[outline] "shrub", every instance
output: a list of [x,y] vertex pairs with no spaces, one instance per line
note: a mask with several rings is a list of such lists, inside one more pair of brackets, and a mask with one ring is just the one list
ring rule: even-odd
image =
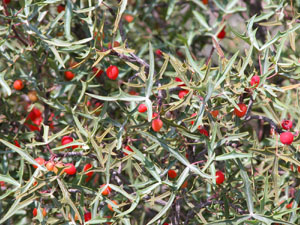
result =
[[299,175],[294,166],[300,166],[298,149],[299,141],[299,51],[296,47],[299,43],[299,1],[265,0],[237,1],[233,0],[189,1],[152,1],[136,0],[104,1],[29,1],[3,0],[1,5],[0,112],[0,179],[1,185],[0,224],[28,224],[33,223],[52,224],[110,224],[299,224],[298,207],[300,198]]

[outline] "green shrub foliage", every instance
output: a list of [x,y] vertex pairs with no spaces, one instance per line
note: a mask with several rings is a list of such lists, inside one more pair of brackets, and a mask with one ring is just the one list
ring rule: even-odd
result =
[[0,224],[137,224],[300,224],[298,207],[300,199],[299,178],[300,165],[298,149],[299,141],[299,47],[299,0],[293,0],[202,0],[169,0],[64,0],[3,0],[0,4],[0,163]]

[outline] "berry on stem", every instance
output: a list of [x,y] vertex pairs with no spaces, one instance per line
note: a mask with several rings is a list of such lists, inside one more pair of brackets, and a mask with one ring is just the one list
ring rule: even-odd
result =
[[180,90],[178,96],[180,99],[185,98],[183,97],[189,93],[189,91],[187,90]]
[[287,131],[288,132],[284,132],[280,134],[280,139],[281,143],[285,145],[289,145],[292,144],[294,137],[294,136],[291,132]]
[[241,118],[242,117],[246,114],[247,110],[247,106],[243,103],[240,103],[238,104],[239,108],[240,109],[236,108],[234,109],[234,113],[236,116]]
[[159,132],[160,130],[163,126],[163,122],[158,118],[153,120],[152,121],[152,128],[155,132]]
[[[128,146],[126,146],[125,149],[132,152],[134,151]],[[124,152],[124,155],[127,156],[128,154]]]
[[84,215],[84,219],[86,223],[88,221],[91,220],[92,217],[91,212],[86,212]]
[[98,67],[93,67],[92,70],[96,76],[96,77],[100,77],[104,71],[100,69],[96,68]]
[[[69,136],[64,136],[61,141],[62,146],[63,145],[66,145],[72,142],[73,142],[73,138]],[[76,144],[75,146],[71,146],[73,150],[74,149],[78,147]]]
[[217,172],[216,170],[216,184],[218,184],[218,185],[223,183],[225,179],[225,177],[222,171],[218,170]]
[[[112,205],[108,203],[108,209],[113,212],[114,210]],[[117,205],[117,202],[114,200],[111,201],[116,205]]]
[[143,113],[147,111],[147,106],[144,104],[140,104],[138,108],[138,111],[141,113]]
[[225,38],[226,34],[225,29],[225,27],[218,33],[217,38],[221,39]]
[[175,179],[177,176],[177,172],[174,170],[169,170],[168,173],[168,177],[171,179]]
[[290,130],[292,128],[293,124],[291,120],[283,120],[281,124],[282,128],[286,130]]
[[163,55],[161,50],[159,49],[158,48],[155,52],[157,56],[161,57]]
[[128,23],[131,23],[134,19],[134,17],[132,15],[126,14],[125,13],[124,18]]
[[[178,82],[183,82],[179,77],[175,77],[175,81]],[[186,86],[184,83],[179,85],[177,86]]]
[[213,117],[216,118],[218,116],[219,112],[218,110],[214,110],[210,112]]
[[64,72],[65,78],[66,80],[71,81],[75,76],[75,74],[70,71],[66,71]]
[[257,87],[259,85],[260,81],[260,77],[257,75],[256,75],[252,77],[250,83],[251,86]]
[[112,65],[108,67],[106,71],[106,73],[109,79],[114,80],[116,80],[118,76],[119,72],[119,70],[117,66],[113,65]]
[[23,81],[21,80],[15,80],[13,85],[14,89],[19,91],[23,89],[24,87]]
[[74,164],[70,163],[65,164],[66,168],[64,170],[64,172],[68,174],[68,175],[72,175],[76,174],[76,166],[75,168]]
[[57,12],[60,13],[65,10],[65,6],[63,5],[58,5],[57,8]]
[[[84,173],[85,172],[92,168],[92,165],[89,163],[85,165],[83,169]],[[90,177],[92,176],[94,172],[90,172],[86,173],[87,176]]]
[[[40,165],[42,165],[46,162],[45,161],[43,158],[39,157],[34,160]],[[35,165],[32,166],[35,168],[37,168],[37,166]]]
[[[105,196],[110,194],[110,193],[112,189],[108,186],[102,191],[102,195],[106,195]],[[103,184],[99,187],[102,188],[107,185],[105,184]]]

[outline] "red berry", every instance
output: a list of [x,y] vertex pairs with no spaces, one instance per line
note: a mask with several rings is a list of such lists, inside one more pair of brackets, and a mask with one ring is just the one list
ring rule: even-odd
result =
[[[121,44],[117,41],[114,41],[114,47],[119,47],[120,45]],[[108,48],[111,49],[112,47],[110,41],[108,44]]]
[[289,145],[293,142],[294,137],[292,133],[290,132],[284,132],[280,134],[280,140],[282,144]]
[[[128,146],[126,146],[125,149],[132,152],[134,151]],[[124,152],[124,155],[128,155],[128,154]]]
[[[72,142],[73,142],[73,138],[69,136],[64,136],[61,141],[62,146],[63,145],[66,145]],[[74,149],[78,147],[77,145],[73,146],[72,145],[72,149]]]
[[169,178],[172,179],[176,178],[177,176],[177,172],[174,170],[169,170],[168,173]]
[[[40,165],[42,165],[46,162],[45,161],[43,158],[39,157],[34,160]],[[35,168],[37,168],[37,166],[35,165],[32,166]]]
[[129,23],[131,23],[134,19],[135,18],[131,15],[128,14],[124,15],[124,19]]
[[86,223],[88,221],[91,220],[92,217],[91,212],[88,212],[84,214],[84,219]]
[[[83,169],[84,172],[88,171],[91,167],[92,169],[92,165],[89,163],[85,165]],[[92,176],[94,172],[89,172],[85,174],[90,177],[91,176]]]
[[[113,212],[114,210],[112,205],[110,204],[108,204],[108,209]],[[116,205],[117,205],[117,202],[114,200],[111,201]]]
[[216,118],[218,116],[219,112],[218,110],[215,110],[210,112],[213,117]]
[[188,185],[188,181],[187,180],[182,184],[181,188],[186,188]]
[[57,8],[57,12],[60,13],[65,10],[65,6],[62,5],[58,5]]
[[147,111],[147,106],[144,104],[140,104],[138,108],[138,111],[141,113],[143,113]]
[[[299,167],[298,165],[297,170],[300,174],[300,166]],[[292,164],[291,167],[293,166]]]
[[114,80],[116,80],[118,76],[119,72],[118,67],[113,65],[112,65],[108,67],[106,71],[106,73],[109,79]]
[[178,95],[180,99],[185,98],[183,97],[189,93],[189,91],[187,90],[180,90]]
[[282,128],[286,130],[290,130],[292,128],[293,124],[291,120],[283,120],[281,124]]
[[159,119],[155,119],[153,120],[152,121],[152,128],[155,132],[159,132],[160,130],[163,126],[163,122]]
[[202,0],[202,2],[205,6],[206,5],[208,4],[208,0]]
[[22,80],[18,80],[14,81],[14,82],[13,86],[15,90],[22,90],[24,88],[24,84],[23,84]]
[[288,209],[291,209],[293,204],[293,200],[292,202],[286,205],[287,210]]
[[70,71],[65,71],[64,76],[65,74],[65,79],[69,81],[73,79],[75,75],[75,74]]
[[101,75],[104,71],[103,70],[96,68],[98,67],[93,67],[92,70],[94,73],[95,75],[96,73],[96,77],[100,77]]
[[217,36],[219,39],[223,39],[226,35],[225,28],[225,26],[219,33]]
[[156,55],[161,57],[163,55],[161,50],[159,49],[158,49],[155,51]]
[[208,137],[209,135],[208,131],[206,129],[202,128],[201,129],[201,125],[198,129],[200,133],[201,134],[202,134]]
[[[184,82],[178,77],[176,77],[175,80],[177,82]],[[181,85],[177,85],[180,86],[187,86],[184,84],[179,84]]]
[[152,119],[157,117],[158,115],[159,114],[154,112],[152,115]]
[[[196,117],[197,115],[197,113],[194,113],[190,116],[192,117]],[[189,122],[193,125],[194,123],[194,121]]]
[[4,0],[4,4],[9,4],[11,0]]
[[164,225],[170,225],[166,222],[164,223],[162,224]]
[[216,171],[216,183],[218,184],[222,184],[224,182],[225,178],[225,177],[222,171]]
[[18,141],[16,140],[14,140],[15,144],[15,146],[19,147],[20,148],[21,147]]
[[[242,117],[246,114],[247,110],[247,106],[245,104],[241,103],[238,104],[239,108],[239,109],[235,108],[234,110],[234,114],[238,117]],[[239,111],[240,108],[241,111]]]
[[250,83],[251,86],[253,86],[257,87],[259,85],[260,81],[260,77],[257,75],[256,75],[252,77]]
[[[110,194],[111,190],[112,189],[108,186],[102,191],[102,195],[106,195],[105,196]],[[103,184],[99,187],[102,188],[107,185],[105,184]]]
[[72,175],[76,174],[76,166],[75,168],[74,164],[70,163],[65,164],[66,168],[64,170],[64,172],[68,174],[68,175]]
[[33,211],[33,217],[36,217],[37,215],[37,208],[34,208]]

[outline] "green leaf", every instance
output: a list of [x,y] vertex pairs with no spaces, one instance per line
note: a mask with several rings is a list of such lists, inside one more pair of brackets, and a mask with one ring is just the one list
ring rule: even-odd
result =
[[8,147],[19,154],[20,156],[31,164],[35,165],[36,166],[41,170],[43,171],[47,171],[47,169],[43,166],[39,165],[35,160],[35,159],[31,157],[28,153],[24,151],[20,148],[2,139],[0,139],[0,143],[1,142]]
[[10,88],[4,79],[5,73],[8,71],[6,70],[5,70],[1,72],[0,75],[0,84],[2,87],[4,91],[4,93],[6,96],[10,96],[11,94],[12,93]]
[[238,153],[235,151],[231,151],[233,152],[226,153],[222,155],[216,156],[215,160],[218,161],[226,160],[230,159],[243,158],[247,158],[252,157],[252,154]]
[[193,59],[188,48],[188,46],[185,46],[185,52],[189,63],[196,72],[196,74],[198,74],[199,75],[201,80],[203,80],[205,75],[206,74],[202,73],[200,69],[198,68],[200,68]]
[[124,92],[120,89],[119,90],[119,94],[118,94],[114,96],[101,96],[93,94],[87,93],[85,94],[93,98],[104,101],[145,101],[146,99],[146,97],[133,95],[130,95]]
[[199,13],[195,10],[192,11],[192,12],[195,17],[200,24],[208,31],[212,30],[208,24],[207,23],[204,17]]
[[72,4],[71,0],[67,0],[67,2],[65,10],[65,23],[64,21],[65,34],[67,38],[69,41],[73,39],[71,35],[71,29],[72,13]]

